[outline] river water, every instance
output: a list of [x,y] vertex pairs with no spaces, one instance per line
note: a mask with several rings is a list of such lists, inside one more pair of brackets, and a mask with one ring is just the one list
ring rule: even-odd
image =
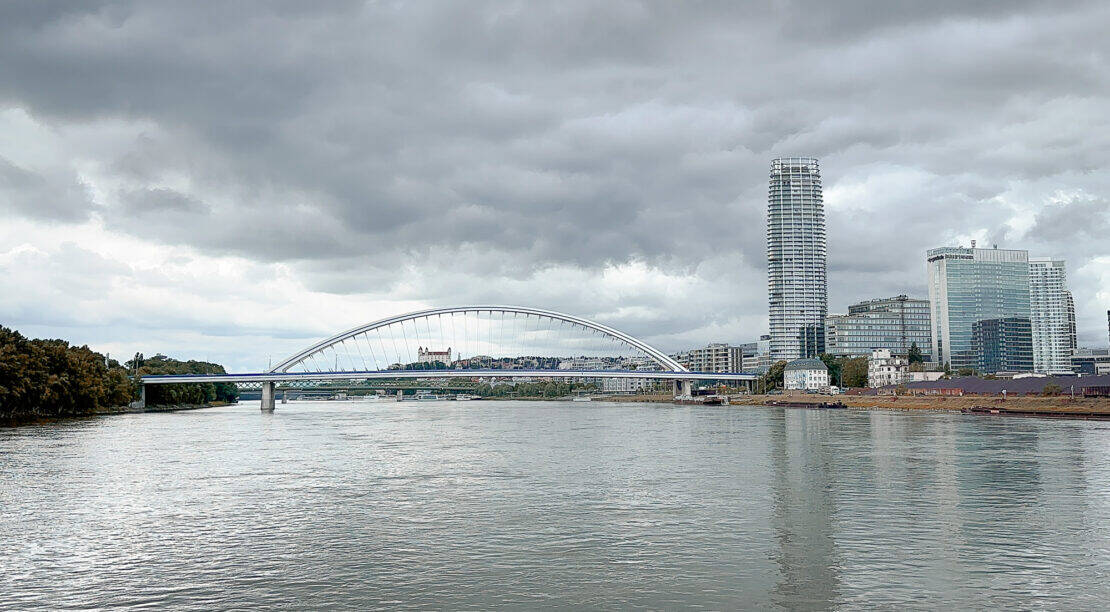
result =
[[15,609],[79,607],[220,608],[609,608],[816,609],[1041,607],[1105,610],[1110,598],[1110,423],[932,414],[556,402],[377,402],[290,402],[271,415],[259,414],[257,403],[188,412],[116,416],[0,430],[0,607]]

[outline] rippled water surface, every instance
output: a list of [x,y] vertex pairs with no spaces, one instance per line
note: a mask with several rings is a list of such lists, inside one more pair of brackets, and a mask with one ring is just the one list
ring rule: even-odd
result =
[[1110,424],[953,415],[557,402],[305,402],[280,405],[274,415],[260,415],[256,403],[190,412],[117,416],[0,430],[0,607],[305,608],[616,608],[983,608],[1006,606],[1099,609],[1110,604]]

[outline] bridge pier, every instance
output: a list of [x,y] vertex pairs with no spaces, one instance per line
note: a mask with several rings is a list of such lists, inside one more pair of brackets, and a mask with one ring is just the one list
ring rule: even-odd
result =
[[274,412],[276,407],[275,404],[275,390],[276,384],[273,382],[263,382],[261,389],[261,412]]
[[673,380],[673,394],[675,398],[684,397],[692,397],[693,393],[693,381],[689,380]]

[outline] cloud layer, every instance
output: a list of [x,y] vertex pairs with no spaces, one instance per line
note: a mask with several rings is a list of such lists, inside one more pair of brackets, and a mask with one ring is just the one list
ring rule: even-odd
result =
[[598,3],[245,3],[199,8],[178,3],[14,3],[0,9],[0,206],[9,222],[0,236],[0,274],[10,290],[0,301],[1,322],[44,335],[65,336],[122,351],[214,352],[236,367],[261,367],[263,355],[410,306],[503,302],[552,307],[603,320],[672,350],[707,341],[751,341],[765,330],[764,220],[767,165],[778,154],[821,157],[829,222],[831,308],[894,293],[924,294],[924,249],[974,240],[1067,258],[1084,344],[1106,344],[1105,312],[1110,306],[1109,44],[1104,33],[1110,6],[1096,2],[775,3],[768,6],[618,2]]

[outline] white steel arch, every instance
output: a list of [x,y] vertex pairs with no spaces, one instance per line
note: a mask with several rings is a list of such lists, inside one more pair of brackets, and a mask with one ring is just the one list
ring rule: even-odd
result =
[[286,373],[294,366],[307,360],[326,357],[326,351],[348,340],[374,330],[409,321],[415,325],[416,320],[434,316],[454,315],[460,313],[485,313],[520,314],[540,317],[572,324],[595,331],[613,340],[643,352],[653,360],[664,372],[687,372],[688,370],[673,359],[651,346],[633,337],[607,326],[585,319],[549,310],[525,307],[488,305],[489,306],[468,306],[427,309],[386,318],[351,329],[321,341],[288,358],[271,369],[270,373]]

